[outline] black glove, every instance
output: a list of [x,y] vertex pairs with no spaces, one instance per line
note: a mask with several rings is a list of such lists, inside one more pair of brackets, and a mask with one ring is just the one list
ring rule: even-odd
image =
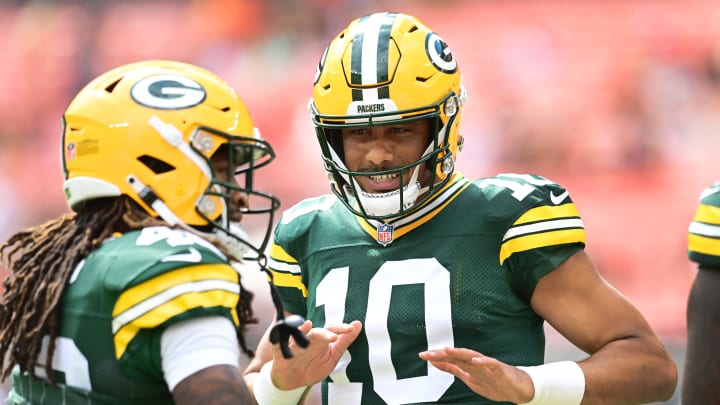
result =
[[305,322],[304,318],[298,315],[292,315],[290,316],[276,321],[271,330],[269,338],[272,344],[280,344],[282,353],[284,358],[292,358],[293,356],[292,352],[289,347],[289,339],[291,335],[295,341],[296,344],[303,348],[307,348],[310,342],[303,332],[298,329]]

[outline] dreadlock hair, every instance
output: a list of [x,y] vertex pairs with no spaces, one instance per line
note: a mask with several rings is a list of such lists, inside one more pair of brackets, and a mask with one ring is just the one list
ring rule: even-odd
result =
[[[44,336],[49,335],[46,363],[47,377],[54,382],[51,364],[55,348],[55,339],[60,330],[62,306],[60,304],[68,281],[77,264],[116,232],[125,232],[150,226],[168,225],[164,222],[151,216],[135,202],[126,196],[88,200],[77,213],[67,214],[36,227],[32,227],[16,233],[0,246],[0,259],[6,263],[10,274],[3,284],[5,292],[0,296],[0,380],[7,378],[15,364],[19,365],[21,371],[35,376],[35,367]],[[245,341],[246,326],[257,322],[250,305],[254,295],[240,284],[240,299],[236,308],[241,326],[238,332],[238,339],[241,347],[246,354],[253,356]]]

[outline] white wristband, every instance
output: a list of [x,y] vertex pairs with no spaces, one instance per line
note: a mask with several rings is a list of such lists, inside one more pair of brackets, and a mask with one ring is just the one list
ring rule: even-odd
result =
[[258,376],[254,381],[253,386],[253,390],[256,401],[260,405],[296,405],[299,401],[307,387],[303,386],[290,390],[282,390],[277,388],[272,381],[271,376],[272,360],[263,365]]
[[584,395],[585,387],[585,378],[582,370],[576,362],[570,361],[562,361],[537,366],[523,367],[518,368],[528,373],[532,380],[534,385],[534,398],[529,402],[521,405],[579,405]]

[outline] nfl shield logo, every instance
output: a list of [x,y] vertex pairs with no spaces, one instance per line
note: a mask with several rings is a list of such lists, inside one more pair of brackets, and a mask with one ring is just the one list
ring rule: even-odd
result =
[[389,224],[384,224],[384,223],[377,226],[377,242],[385,246],[392,242],[393,238],[394,226]]

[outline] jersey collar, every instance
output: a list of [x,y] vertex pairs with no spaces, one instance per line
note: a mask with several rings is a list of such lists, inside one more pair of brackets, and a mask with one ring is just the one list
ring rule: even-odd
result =
[[439,190],[430,198],[422,204],[420,208],[407,215],[394,219],[382,221],[364,218],[356,215],[356,219],[364,231],[370,236],[381,244],[386,245],[410,232],[435,217],[439,212],[459,195],[465,188],[471,184],[471,181],[467,179],[459,172],[454,172],[449,182]]

